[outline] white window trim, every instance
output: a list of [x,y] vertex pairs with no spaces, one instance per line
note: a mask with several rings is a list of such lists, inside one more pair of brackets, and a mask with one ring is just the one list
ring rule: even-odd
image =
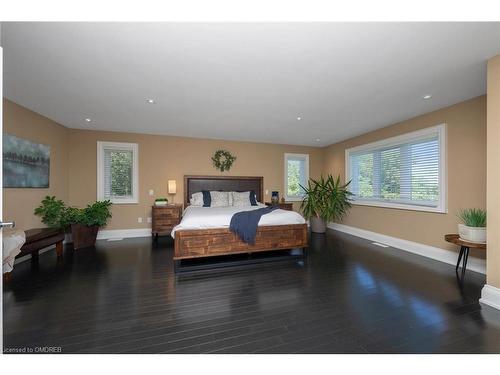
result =
[[287,180],[288,170],[287,172],[288,165],[287,161],[289,157],[305,158],[306,163],[306,179],[308,182],[309,178],[309,154],[286,153],[284,155],[284,192],[283,196],[284,196],[286,201],[297,202],[297,201],[301,201],[304,199],[301,197],[290,197],[287,195],[288,189],[288,178]]
[[440,200],[435,208],[426,206],[392,202],[385,202],[376,200],[360,199],[353,199],[352,204],[356,205],[388,208],[439,213],[447,213],[447,148],[446,123],[408,133],[378,141],[350,148],[345,150],[345,182],[351,181],[350,170],[350,154],[361,151],[369,151],[400,144],[402,143],[409,142],[413,139],[418,139],[437,132],[440,146],[440,163],[439,186],[439,192]]
[[138,180],[139,175],[138,170],[139,161],[138,158],[138,143],[109,142],[97,141],[97,199],[102,200],[106,199],[104,196],[104,149],[131,150],[133,153],[133,175],[132,198],[112,198],[110,199],[113,204],[138,204],[139,189]]

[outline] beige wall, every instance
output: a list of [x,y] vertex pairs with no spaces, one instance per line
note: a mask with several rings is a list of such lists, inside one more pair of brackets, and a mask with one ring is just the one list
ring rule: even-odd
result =
[[[178,181],[178,192],[175,198],[176,202],[183,202],[183,175],[188,174],[220,174],[213,168],[210,158],[217,148],[226,148],[238,157],[229,175],[264,175],[265,189],[283,191],[283,157],[285,152],[310,154],[310,177],[318,177],[321,172],[344,175],[344,152],[347,148],[442,123],[447,123],[448,137],[448,214],[429,213],[370,207],[354,207],[343,223],[349,225],[409,240],[445,248],[455,248],[442,241],[443,234],[456,231],[456,212],[463,207],[486,207],[486,97],[482,96],[321,149],[308,147],[197,139],[189,138],[67,129],[46,118],[8,101],[4,100],[4,132],[51,145],[51,176],[49,189],[4,189],[4,218],[16,220],[23,229],[40,225],[39,220],[31,213],[43,197],[49,194],[58,196],[72,205],[83,206],[96,199],[96,155],[97,140],[139,143],[140,203],[131,205],[114,205],[113,217],[107,229],[120,229],[148,227],[145,219],[150,216],[150,207],[154,198],[148,195],[148,190],[153,189],[156,197],[167,195],[167,180],[174,179]],[[145,220],[141,225],[137,221],[138,216]]]
[[[151,216],[151,208],[154,198],[148,195],[149,189],[153,189],[156,197],[167,196],[167,180],[172,179],[177,180],[177,192],[174,200],[178,203],[183,202],[183,176],[192,174],[213,175],[221,174],[212,165],[211,157],[218,148],[225,148],[238,158],[227,175],[256,176],[264,176],[264,189],[280,191],[282,196],[284,181],[284,153],[308,153],[310,157],[310,177],[318,177],[322,170],[322,148],[242,142],[237,142],[126,133],[104,132],[80,130],[71,130],[69,137],[69,204],[81,206],[96,199],[96,189],[97,141],[133,142],[139,144],[139,204],[113,205],[113,217],[106,229],[123,229],[147,227],[151,224],[137,222],[138,217],[146,218]],[[265,198],[270,201],[270,195]]]
[[500,147],[499,143],[500,139],[500,55],[488,61],[487,90],[487,135],[488,137],[487,150],[487,225],[488,225],[487,238],[488,255],[487,260],[487,284],[500,288],[500,179]]
[[[113,217],[106,229],[121,229],[149,227],[146,218],[151,216],[150,212],[154,197],[148,195],[148,190],[153,189],[156,197],[167,196],[167,179],[177,179],[178,192],[174,199],[178,203],[183,202],[183,175],[188,174],[200,174],[213,175],[222,174],[212,167],[211,157],[217,148],[229,149],[237,159],[228,175],[264,176],[264,189],[283,191],[284,179],[284,153],[308,153],[310,157],[310,177],[318,177],[322,170],[322,150],[318,148],[244,142],[236,142],[126,133],[104,132],[68,129],[40,115],[14,103],[4,99],[4,132],[51,146],[50,188],[46,189],[3,189],[4,199],[4,219],[15,220],[20,228],[26,229],[42,225],[39,218],[33,215],[33,210],[46,195],[54,195],[72,205],[83,206],[96,200],[96,166],[97,140],[139,143],[139,204],[113,205]],[[143,217],[143,223],[136,222],[138,217]],[[298,210],[298,203],[293,206]]]
[[[444,234],[457,232],[457,220],[456,215],[459,209],[467,207],[486,208],[486,97],[482,96],[445,108],[353,138],[326,148],[324,163],[326,172],[345,177],[345,149],[443,123],[447,123],[448,209],[448,214],[421,212],[395,209],[361,206],[354,206],[343,222],[344,224],[383,234],[442,248],[457,249],[443,241]],[[484,254],[470,253],[474,255],[484,256]]]
[[5,99],[3,103],[3,132],[30,140],[38,143],[42,143],[50,146],[51,157],[50,172],[50,183],[48,189],[30,188],[3,188],[3,220],[14,220],[19,228],[26,229],[41,226],[40,219],[33,214],[34,209],[46,195],[55,195],[63,200],[67,200],[68,192],[67,172],[68,168],[68,136],[69,130],[53,121]]

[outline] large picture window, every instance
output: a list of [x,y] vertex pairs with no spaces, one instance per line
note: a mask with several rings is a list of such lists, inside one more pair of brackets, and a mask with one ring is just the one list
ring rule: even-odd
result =
[[285,192],[284,196],[287,201],[299,201],[303,199],[304,191],[299,185],[306,186],[309,179],[309,154],[293,154],[285,153]]
[[102,142],[97,142],[97,166],[98,174],[97,178],[98,184],[97,188],[99,200],[110,199],[114,204],[127,203],[138,203],[138,145],[134,143]]
[[350,189],[354,196],[354,204],[437,212],[446,212],[446,143],[445,124],[432,127],[384,140],[352,148],[346,150],[346,181],[351,180]]

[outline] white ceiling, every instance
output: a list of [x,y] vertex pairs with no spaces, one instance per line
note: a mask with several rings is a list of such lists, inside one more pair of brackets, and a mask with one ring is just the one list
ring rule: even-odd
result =
[[[309,23],[255,24],[124,23],[3,23],[1,35],[4,49],[4,95],[9,99],[71,128],[123,131],[195,137],[323,146],[483,94],[486,90],[486,59],[500,53],[500,23]],[[422,100],[422,95],[432,93],[432,100]],[[147,98],[155,98],[155,104],[147,104]]]

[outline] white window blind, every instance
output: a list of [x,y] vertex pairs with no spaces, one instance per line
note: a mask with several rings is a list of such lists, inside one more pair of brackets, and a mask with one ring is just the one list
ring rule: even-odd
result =
[[432,211],[445,212],[445,125],[438,126],[346,150],[346,172],[347,180],[351,180],[350,189],[354,196],[354,203],[386,207]]
[[303,200],[304,192],[300,185],[307,186],[307,182],[309,179],[309,154],[287,154],[285,156],[285,200],[294,201]]
[[98,142],[98,199],[108,199],[115,203],[137,203],[138,192],[137,191],[137,168],[137,152],[138,148],[137,144],[109,142]]

